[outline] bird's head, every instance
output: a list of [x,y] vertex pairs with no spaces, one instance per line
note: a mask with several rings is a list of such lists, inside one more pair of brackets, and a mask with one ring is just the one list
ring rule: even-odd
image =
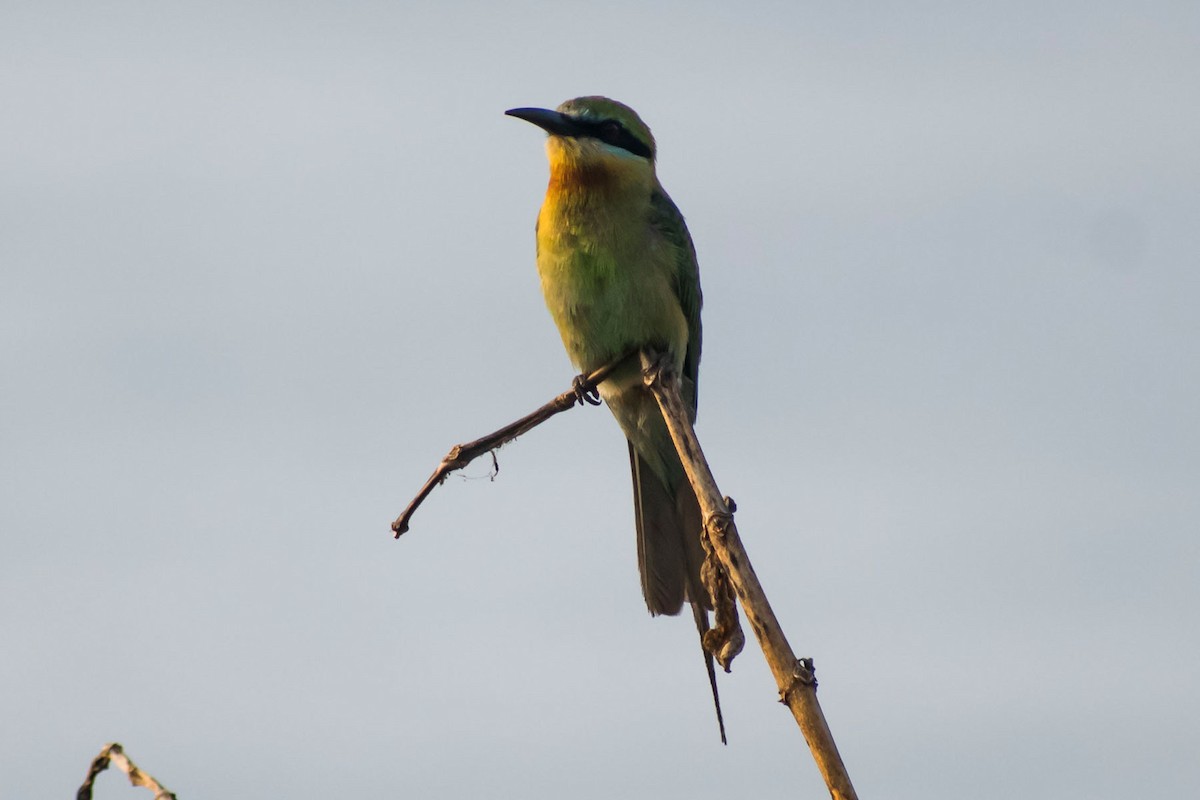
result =
[[548,133],[547,152],[552,172],[603,172],[611,176],[640,177],[653,177],[656,150],[654,139],[648,127],[632,109],[621,103],[602,96],[587,96],[566,101],[555,110],[536,108],[515,108],[504,113],[537,125]]

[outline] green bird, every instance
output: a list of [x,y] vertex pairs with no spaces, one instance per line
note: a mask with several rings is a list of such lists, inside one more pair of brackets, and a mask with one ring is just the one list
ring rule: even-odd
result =
[[[505,112],[546,130],[550,179],[536,227],[537,265],[545,300],[575,369],[586,374],[629,352],[640,350],[669,355],[682,379],[684,399],[695,418],[697,377],[701,351],[701,293],[696,253],[682,215],[659,182],[655,170],[656,144],[649,128],[630,107],[602,96],[587,96],[566,101],[556,109],[520,108]],[[711,600],[700,581],[702,514],[657,403],[643,384],[639,360],[634,359],[597,387],[627,437],[632,470],[638,558],[643,595],[651,614],[677,615],[685,601],[690,604],[701,636],[707,629]],[[704,653],[723,743],[725,736],[711,654]]]

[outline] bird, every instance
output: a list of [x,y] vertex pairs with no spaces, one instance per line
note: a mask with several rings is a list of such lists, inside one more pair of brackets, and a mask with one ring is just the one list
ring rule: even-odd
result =
[[[682,394],[694,423],[702,336],[702,296],[695,247],[682,215],[656,175],[657,144],[649,128],[631,107],[603,96],[582,96],[564,102],[556,108],[513,108],[504,113],[545,130],[550,179],[536,223],[536,262],[545,301],[569,357],[582,376],[631,352],[647,352],[670,360],[681,380]],[[638,562],[643,596],[651,615],[676,615],[688,603],[699,631],[722,742],[726,739],[712,656],[702,644],[712,604],[699,574],[704,558],[701,534],[704,518],[656,401],[643,382],[639,359],[629,359],[596,388],[627,438],[632,475]]]

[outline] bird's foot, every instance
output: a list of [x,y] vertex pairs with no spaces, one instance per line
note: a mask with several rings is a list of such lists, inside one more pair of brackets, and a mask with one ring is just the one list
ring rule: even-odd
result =
[[573,387],[577,400],[580,405],[587,404],[598,406],[602,403],[597,386],[587,386],[587,375],[579,374],[573,380]]
[[666,376],[675,375],[675,365],[669,351],[650,347],[642,348],[640,353],[643,383],[648,387],[662,380]]

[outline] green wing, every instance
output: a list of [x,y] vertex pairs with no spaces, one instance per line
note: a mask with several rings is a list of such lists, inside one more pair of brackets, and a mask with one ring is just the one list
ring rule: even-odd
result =
[[694,411],[697,406],[698,369],[701,354],[702,336],[701,315],[702,297],[697,259],[694,246],[683,217],[669,196],[660,187],[651,195],[651,224],[669,242],[673,245],[676,252],[675,261],[674,290],[688,323],[689,335],[683,368],[684,378],[691,383],[691,404]]

